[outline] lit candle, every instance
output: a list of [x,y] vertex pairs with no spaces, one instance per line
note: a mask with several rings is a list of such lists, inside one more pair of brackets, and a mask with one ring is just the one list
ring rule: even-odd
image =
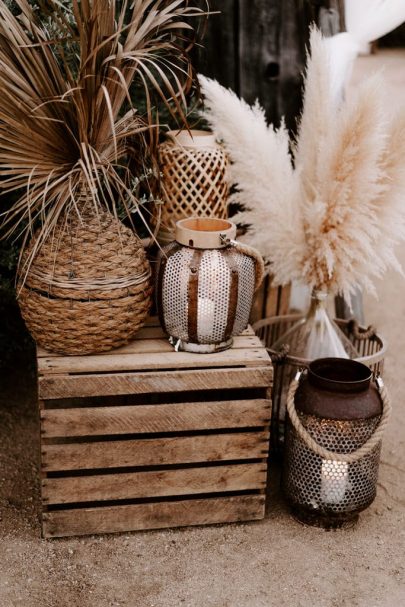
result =
[[209,298],[205,297],[199,297],[198,300],[197,330],[200,337],[208,338],[212,338],[215,320],[215,302]]
[[324,503],[335,504],[339,504],[344,499],[347,487],[348,487],[348,463],[334,460],[322,460],[321,481],[321,499]]

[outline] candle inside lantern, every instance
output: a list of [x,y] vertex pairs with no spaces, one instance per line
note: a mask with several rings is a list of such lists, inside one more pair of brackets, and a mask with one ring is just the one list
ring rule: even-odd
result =
[[197,328],[199,336],[202,336],[208,338],[212,337],[213,332],[214,328],[215,318],[215,302],[209,298],[205,297],[198,297],[198,311],[197,316],[198,328]]
[[321,479],[321,498],[324,503],[337,504],[343,501],[348,485],[348,463],[334,460],[322,460]]

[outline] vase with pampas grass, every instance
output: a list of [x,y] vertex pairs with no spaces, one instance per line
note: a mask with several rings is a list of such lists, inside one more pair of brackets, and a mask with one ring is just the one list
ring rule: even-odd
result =
[[[193,84],[193,72],[185,39],[191,28],[190,18],[202,15],[202,10],[191,6],[187,0],[138,0],[132,4],[115,0],[75,0],[71,3],[46,0],[46,16],[24,0],[16,0],[12,13],[2,1],[0,8],[0,79],[2,91],[0,98],[0,186],[3,194],[18,192],[17,200],[3,215],[3,236],[22,235],[23,244],[20,257],[18,295],[22,314],[29,329],[39,345],[64,354],[83,354],[111,349],[129,341],[145,320],[151,303],[150,267],[140,240],[135,232],[134,217],[142,217],[142,195],[138,187],[143,175],[158,175],[157,163],[158,125],[157,101],[162,103],[182,127],[186,126],[185,95]],[[143,179],[143,186],[150,186],[147,199],[154,197],[153,179]],[[137,103],[147,109],[142,115],[137,112]],[[118,217],[125,215],[127,226]]]
[[327,314],[325,302],[327,295],[341,294],[349,301],[357,286],[374,293],[373,279],[380,277],[390,268],[400,269],[393,248],[405,238],[405,170],[403,160],[405,156],[405,112],[391,120],[387,115],[381,78],[376,76],[364,81],[353,94],[341,101],[334,96],[329,49],[320,33],[315,28],[311,34],[311,50],[308,59],[305,83],[304,105],[297,140],[292,143],[283,124],[277,129],[267,124],[263,110],[257,103],[253,108],[214,81],[200,77],[206,105],[206,117],[212,128],[223,141],[232,161],[230,178],[237,188],[230,201],[237,203],[242,210],[232,219],[249,227],[243,240],[261,252],[278,285],[293,281],[304,282],[313,292],[312,305],[307,317],[279,339],[276,345],[289,347],[291,355],[309,360],[319,356],[356,357],[357,353],[351,344]]

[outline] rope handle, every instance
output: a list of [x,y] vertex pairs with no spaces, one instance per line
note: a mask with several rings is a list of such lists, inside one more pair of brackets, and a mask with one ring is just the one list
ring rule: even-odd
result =
[[261,285],[264,279],[265,271],[264,261],[262,257],[258,251],[254,248],[247,245],[231,239],[224,235],[221,235],[221,241],[225,244],[227,244],[235,248],[237,251],[250,257],[255,261],[256,270],[255,287],[255,291],[257,291]]
[[353,319],[349,321],[348,326],[349,333],[351,333],[357,340],[362,341],[368,340],[376,335],[376,329],[371,325],[366,329],[361,329],[357,320]]
[[287,411],[291,422],[298,435],[310,450],[323,459],[332,460],[349,463],[354,463],[367,455],[378,445],[381,440],[387,425],[392,409],[389,395],[386,387],[381,377],[377,377],[376,382],[383,406],[383,411],[379,422],[374,432],[362,446],[353,452],[346,454],[338,453],[328,450],[317,443],[303,425],[298,415],[295,407],[294,398],[300,382],[301,377],[304,371],[300,369],[292,381],[289,388],[287,399]]
[[270,357],[272,362],[276,364],[284,364],[288,355],[290,351],[290,346],[287,344],[283,344],[280,349],[276,352],[271,349],[272,348],[265,348],[268,353]]

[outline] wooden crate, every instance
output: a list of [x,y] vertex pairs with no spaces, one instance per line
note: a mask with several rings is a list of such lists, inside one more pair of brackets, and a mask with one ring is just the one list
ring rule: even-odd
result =
[[250,318],[250,322],[253,324],[262,319],[275,316],[282,316],[289,313],[289,308],[291,292],[291,285],[283,286],[273,286],[272,281],[273,280],[271,275],[266,275],[262,284],[255,294]]
[[236,339],[232,348],[221,353],[204,355],[175,352],[163,335],[161,329],[152,323],[141,331],[131,344],[108,353],[89,356],[65,357],[37,349],[41,430],[42,488],[42,531],[45,538],[112,532],[253,520],[264,516],[270,417],[270,388],[272,380],[272,367],[266,351],[250,327]]

